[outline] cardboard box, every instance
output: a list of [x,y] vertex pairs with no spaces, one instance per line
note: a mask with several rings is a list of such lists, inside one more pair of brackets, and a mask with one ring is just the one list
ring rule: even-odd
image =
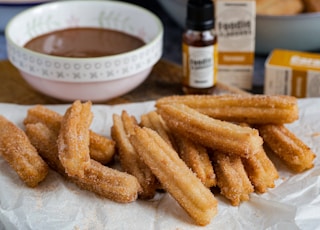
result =
[[277,94],[294,96],[298,98],[312,97],[316,97],[320,96],[320,54],[305,52],[301,52],[288,50],[276,49],[269,56],[266,61],[265,66],[264,94],[275,95]]
[[218,81],[227,84],[244,89],[252,89],[252,84],[254,69],[255,36],[256,0],[215,0],[216,10],[216,29],[218,40]]

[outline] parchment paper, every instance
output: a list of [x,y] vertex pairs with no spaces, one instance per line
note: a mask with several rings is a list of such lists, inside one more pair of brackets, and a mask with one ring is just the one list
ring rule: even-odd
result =
[[[66,181],[59,175],[51,170],[45,180],[37,187],[33,189],[26,187],[9,165],[0,156],[0,229],[47,229],[137,229],[141,230],[164,229],[168,230],[201,229],[235,229],[239,230],[276,229],[282,230],[287,229],[293,230],[298,229],[320,229],[320,165],[319,161],[320,149],[320,98],[299,100],[300,120],[286,126],[291,130],[307,144],[318,156],[315,161],[315,167],[303,173],[297,174],[292,173],[276,159],[272,158],[281,176],[276,182],[276,187],[263,194],[252,194],[249,202],[244,202],[238,207],[231,206],[228,201],[218,194],[218,213],[208,226],[202,227],[195,225],[193,221],[169,194],[158,194],[152,201],[138,201],[127,204],[121,204],[99,197],[92,193],[80,189],[72,183]],[[91,127],[94,131],[110,137],[110,128],[112,124],[112,113],[120,114],[123,109],[127,110],[129,114],[135,115],[138,119],[141,114],[154,109],[154,101],[113,106],[93,105],[94,119]],[[23,129],[22,122],[29,106],[21,106],[13,104],[0,104],[0,113]],[[56,111],[63,114],[68,105],[46,106]]]

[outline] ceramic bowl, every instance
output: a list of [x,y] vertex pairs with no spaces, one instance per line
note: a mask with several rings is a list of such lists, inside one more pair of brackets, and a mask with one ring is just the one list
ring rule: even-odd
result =
[[277,16],[257,15],[256,20],[256,53],[263,54],[267,54],[273,50],[277,48],[293,50],[304,51],[320,51],[320,13],[303,13],[292,16]]
[[[9,22],[5,31],[7,42],[8,57],[11,63],[16,67],[27,82],[33,87],[44,94],[63,100],[70,101],[78,99],[82,100],[103,101],[122,95],[134,89],[146,79],[155,63],[162,57],[163,25],[157,16],[142,7],[119,1],[79,1],[61,1],[42,4],[31,8],[20,13]],[[123,32],[138,37],[144,41],[145,45],[132,51],[115,55],[91,58],[71,58],[54,56],[38,53],[24,48],[25,43],[40,35],[54,31],[76,27],[83,27],[106,28]]]
[[[256,39],[255,52],[259,54],[267,54],[277,48],[302,51],[320,51],[320,13],[303,13],[292,16],[278,16],[256,15]],[[180,27],[184,28],[185,26],[187,0],[158,0],[159,3],[163,8]]]

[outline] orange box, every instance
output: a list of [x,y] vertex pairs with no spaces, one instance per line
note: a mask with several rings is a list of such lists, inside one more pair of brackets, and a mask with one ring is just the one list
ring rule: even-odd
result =
[[218,41],[218,82],[220,82],[240,88],[245,89],[251,89],[254,70],[255,37],[255,28],[256,6],[255,0],[215,0],[216,8],[216,29]]
[[294,96],[298,98],[315,97],[320,96],[320,54],[306,52],[302,52],[289,50],[275,49],[266,60],[265,67],[264,94],[272,95],[281,94]]

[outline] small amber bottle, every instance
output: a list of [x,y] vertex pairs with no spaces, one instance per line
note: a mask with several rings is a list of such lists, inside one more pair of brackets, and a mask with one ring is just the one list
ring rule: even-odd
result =
[[217,80],[217,62],[218,58],[217,47],[217,38],[214,30],[215,26],[214,13],[214,4],[212,0],[189,0],[187,6],[186,30],[183,35],[182,42],[182,60],[183,72],[182,87],[184,93],[189,94],[212,94]]

